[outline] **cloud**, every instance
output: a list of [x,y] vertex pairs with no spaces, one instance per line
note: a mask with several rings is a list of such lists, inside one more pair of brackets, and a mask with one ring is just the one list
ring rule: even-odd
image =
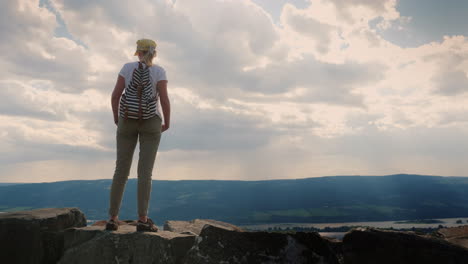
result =
[[283,14],[281,19],[285,27],[289,27],[293,30],[301,34],[311,38],[315,40],[317,48],[320,53],[324,53],[328,52],[329,47],[331,40],[332,34],[338,34],[335,27],[333,26],[319,21],[310,16],[305,12],[296,8],[291,5],[286,5],[283,10]]
[[362,6],[367,7],[378,12],[386,12],[389,6],[394,6],[396,3],[396,1],[380,0],[351,0],[347,1],[333,0],[328,0],[333,3],[337,6],[338,9],[344,8],[348,8],[358,6]]
[[35,118],[50,120],[55,120],[62,119],[57,114],[47,109],[41,107],[41,101],[37,98],[36,94],[23,86],[21,83],[15,82],[0,81],[0,97],[5,100],[0,104],[0,112],[5,115],[18,116],[29,116]]
[[433,63],[435,66],[435,72],[433,73],[432,80],[435,86],[433,90],[435,94],[450,96],[456,96],[465,93],[468,88],[468,80],[466,68],[468,65],[468,40],[462,36],[456,36],[454,37],[445,37],[440,48],[425,56],[424,59],[427,63]]
[[14,79],[28,80],[31,78],[53,81],[57,88],[63,91],[72,92],[81,92],[87,88],[88,68],[88,61],[89,55],[83,47],[77,45],[75,42],[65,38],[60,38],[54,37],[54,30],[57,25],[54,14],[45,8],[38,6],[38,1],[25,0],[21,1],[11,1],[2,6],[0,24],[1,22],[0,33],[4,36],[8,36],[7,41],[3,41],[0,45],[0,51],[2,54],[2,61],[0,65],[4,70],[0,75],[2,79]]
[[[166,69],[169,80],[168,90],[172,105],[171,129],[163,134],[158,157],[158,177],[169,179],[197,178],[244,179],[287,178],[342,174],[388,174],[409,169],[430,172],[425,166],[430,162],[432,171],[442,174],[463,174],[461,166],[465,153],[456,142],[465,138],[468,124],[465,119],[467,94],[467,43],[464,36],[455,36],[413,48],[406,48],[390,43],[380,35],[382,30],[402,20],[395,1],[354,0],[350,1],[313,1],[307,6],[284,5],[278,21],[252,1],[181,0],[173,1],[86,1],[52,0],[41,8],[38,0],[20,0],[6,3],[0,12],[0,33],[10,37],[0,40],[0,122],[0,163],[9,168],[0,174],[0,180],[23,175],[29,170],[43,170],[55,175],[47,179],[59,179],[60,169],[69,168],[70,175],[79,175],[79,167],[87,163],[97,171],[87,170],[96,177],[111,176],[115,147],[115,128],[110,107],[110,97],[118,72],[124,63],[132,60],[136,40],[143,37],[155,38],[158,44],[157,63]],[[56,37],[56,16],[60,16],[72,38]],[[452,137],[446,146],[436,140],[441,137]],[[458,155],[450,155],[450,148]]]
[[306,56],[304,59],[287,63],[272,63],[267,67],[255,69],[250,72],[252,81],[251,80],[252,87],[248,90],[268,94],[289,92],[296,88],[303,88],[303,92],[296,98],[291,98],[290,100],[325,103],[347,105],[355,105],[362,106],[362,96],[352,93],[353,89],[361,85],[372,83],[380,80],[385,67],[382,65],[366,65],[350,62],[342,64],[338,64],[318,62],[311,56]]
[[445,71],[434,77],[434,81],[436,82],[437,92],[441,94],[450,96],[457,95],[464,93],[468,91],[468,80],[467,73],[463,71],[460,70],[456,71]]
[[392,20],[396,19],[400,16],[398,11],[396,10],[397,0],[351,0],[347,1],[335,0],[327,0],[334,5],[339,15],[344,21],[354,23],[359,23],[359,19],[362,22],[367,22],[377,17],[381,17],[387,20]]

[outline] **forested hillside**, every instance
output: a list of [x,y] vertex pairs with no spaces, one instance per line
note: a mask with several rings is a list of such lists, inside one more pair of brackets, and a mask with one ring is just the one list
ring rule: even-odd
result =
[[[150,204],[150,216],[160,223],[166,220],[188,220],[196,218],[208,218],[240,224],[297,222],[344,222],[456,217],[468,217],[468,178],[460,177],[445,177],[410,175],[391,175],[389,176],[340,176],[286,180],[249,181],[195,180],[171,181],[153,181],[153,189]],[[107,219],[107,210],[111,180],[94,180],[92,181],[68,181],[48,183],[23,184],[0,186],[0,211],[7,211],[49,207],[79,207],[89,219]],[[120,215],[120,219],[136,219],[136,179],[130,179],[127,184]]]

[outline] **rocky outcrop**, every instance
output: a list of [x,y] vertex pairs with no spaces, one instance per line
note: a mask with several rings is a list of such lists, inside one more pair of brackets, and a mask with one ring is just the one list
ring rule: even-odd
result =
[[162,263],[166,264],[185,263],[189,264],[204,263],[308,263],[339,264],[326,240],[322,239],[317,233],[299,233],[290,235],[285,234],[262,232],[245,232],[236,226],[218,221],[196,219],[191,221],[168,221],[165,225],[165,230],[154,233],[150,232],[139,233],[132,222],[126,222],[116,231],[105,231],[101,224],[82,228],[71,228],[65,231],[65,252],[59,263],[98,263],[102,264],[113,263]]
[[92,226],[85,226],[85,216],[76,208],[54,208],[3,214],[0,214],[0,263],[59,263],[63,264],[94,263],[104,264],[109,263],[129,264],[148,263],[180,264],[217,263],[256,263],[367,264],[388,264],[445,263],[449,264],[468,263],[468,249],[461,247],[468,236],[468,227],[442,229],[434,236],[421,235],[411,232],[386,231],[369,228],[359,228],[347,233],[342,241],[325,238],[314,232],[279,233],[275,232],[255,232],[247,231],[228,223],[207,219],[197,219],[190,221],[166,221],[163,230],[156,232],[136,232],[136,222],[132,220],[122,221],[118,231],[104,231],[106,221],[98,221]]
[[119,227],[118,231],[105,231],[103,226],[93,226],[81,228],[72,228],[65,231],[64,242],[64,246],[65,250],[63,256],[59,262],[64,264],[85,263],[113,264],[117,263],[121,264],[126,263],[182,263],[187,251],[191,248],[195,240],[195,235],[190,235],[180,234],[168,231],[150,232],[136,232],[136,227],[130,224],[126,224]]
[[180,264],[211,263],[311,263],[334,264],[338,262],[327,240],[323,239],[316,233],[306,233],[286,234],[262,232],[247,232],[231,224],[208,219],[197,219],[190,221],[167,221],[163,230],[156,232],[136,232],[135,220],[120,221],[119,231],[105,231],[105,221],[100,221],[91,226],[86,226],[85,216],[76,208],[54,208],[4,214],[0,216],[2,256],[1,263],[60,263],[64,264],[83,263],[112,263],[127,264],[148,263]]
[[209,225],[217,227],[228,230],[235,231],[244,232],[241,228],[231,224],[219,221],[208,219],[195,219],[190,221],[167,221],[164,225],[164,230],[174,232],[180,233],[184,233],[196,235],[200,235],[201,231],[205,225],[209,224]]
[[338,264],[338,260],[331,248],[327,240],[322,239],[319,234],[314,232],[308,233],[299,232],[294,234],[289,234],[262,232],[241,232],[233,230],[229,230],[211,225],[205,225],[196,239],[194,245],[190,248],[184,262],[196,264],[201,263],[308,263],[313,264],[317,263]]
[[373,264],[377,263],[382,264],[413,264],[417,263],[432,264],[464,264],[468,263],[468,250],[459,246],[450,243],[442,239],[430,236],[419,235],[412,232],[386,231],[369,228],[363,229],[359,228],[351,231],[344,236],[343,241],[344,264]]
[[35,210],[6,213],[0,214],[0,263],[56,263],[63,253],[63,230],[72,227],[81,227],[86,226],[86,220],[84,214],[77,208],[47,208]]

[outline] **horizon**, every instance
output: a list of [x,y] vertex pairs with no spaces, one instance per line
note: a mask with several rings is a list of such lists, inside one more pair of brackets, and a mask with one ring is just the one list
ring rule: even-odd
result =
[[[468,176],[453,176],[431,175],[412,174],[404,173],[396,173],[398,174],[380,175],[331,175],[311,177],[301,178],[285,178],[271,179],[249,180],[232,180],[228,179],[224,180],[225,179],[189,179],[171,180],[151,179],[154,181],[231,181],[252,182],[273,181],[296,180],[318,179],[322,178],[355,177],[384,177],[405,176],[428,177],[458,178],[464,178]],[[45,182],[0,182],[0,184],[30,184],[51,183],[65,182],[80,181],[100,181],[104,180],[108,181],[112,181],[112,179],[106,178],[102,178],[98,179],[92,179],[88,180],[76,179],[59,181]],[[128,180],[137,180],[137,178],[130,178],[129,176]]]
[[[143,0],[136,4],[145,6],[144,10],[128,8],[126,2],[54,0],[14,0],[3,3],[0,12],[3,21],[0,33],[8,38],[0,39],[0,183],[35,183],[77,180],[112,179],[115,163],[115,126],[113,122],[110,99],[118,74],[124,63],[134,61],[135,42],[141,38],[151,38],[157,42],[158,57],[154,61],[167,71],[168,91],[172,109],[170,129],[163,133],[153,172],[153,180],[236,180],[247,181],[301,179],[337,175],[393,175],[401,172],[448,177],[468,177],[468,133],[468,2],[461,0],[377,0],[373,1],[303,0],[241,0],[237,1]],[[138,151],[136,147],[129,179],[136,178]]]

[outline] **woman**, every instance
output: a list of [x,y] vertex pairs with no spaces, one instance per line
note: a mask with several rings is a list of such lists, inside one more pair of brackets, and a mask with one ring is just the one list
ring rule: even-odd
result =
[[[167,81],[165,70],[161,67],[152,63],[156,55],[156,43],[149,39],[139,39],[137,43],[137,49],[135,53],[139,61],[125,64],[119,74],[111,99],[114,121],[117,126],[117,160],[110,193],[110,203],[109,212],[110,218],[106,225],[106,230],[117,230],[119,226],[118,215],[125,187],[129,174],[135,147],[138,139],[140,144],[140,150],[138,164],[138,212],[137,231],[159,231],[154,223],[147,215],[150,196],[151,192],[152,172],[162,132],[166,131],[170,125],[170,105],[167,90]],[[158,106],[159,99],[164,117],[164,124],[162,124],[162,116]]]

